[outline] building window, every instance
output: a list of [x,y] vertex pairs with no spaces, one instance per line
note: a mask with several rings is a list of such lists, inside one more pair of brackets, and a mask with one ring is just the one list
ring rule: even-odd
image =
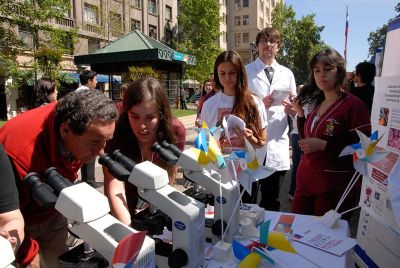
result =
[[260,16],[259,21],[259,25],[262,29],[264,26],[263,17],[262,19]]
[[240,34],[235,34],[235,47],[239,47],[240,43]]
[[222,5],[226,6],[227,4],[227,0],[222,0]]
[[259,7],[260,11],[263,11],[264,9],[264,4],[263,0],[259,0]]
[[122,25],[122,15],[114,12],[110,12],[110,29],[113,37],[120,37],[123,32]]
[[136,29],[141,31],[141,21],[135,19],[131,19],[131,31],[137,30]]
[[172,45],[172,38],[173,34],[171,30],[165,30],[165,44],[170,45]]
[[276,1],[274,0],[272,0],[272,7],[275,7],[276,5]]
[[98,17],[98,10],[96,6],[85,3],[84,6],[84,22],[92,24],[99,24]]
[[165,17],[166,19],[172,21],[172,7],[171,7],[167,5],[166,4]]
[[249,0],[243,0],[243,7],[249,7]]
[[156,26],[149,24],[149,36],[152,37],[152,38],[157,40],[157,26]]
[[26,28],[22,26],[19,26],[18,28],[19,32],[19,36],[23,43],[24,43],[24,47],[28,49],[34,49],[35,45],[34,44],[34,36],[32,32],[31,32]]
[[95,51],[100,48],[100,41],[96,39],[91,39],[91,37],[88,41],[88,53],[91,53]]
[[225,42],[226,44],[227,40],[227,33],[223,31],[222,34],[223,42]]
[[155,0],[148,0],[148,12],[153,15],[157,15],[157,1]]
[[243,18],[243,25],[248,25],[249,23],[249,15],[244,15]]
[[141,8],[140,3],[142,1],[138,0],[130,0],[131,7],[132,6],[135,8],[140,9]]
[[240,26],[241,24],[241,17],[239,16],[235,16],[235,26]]
[[243,33],[243,43],[249,43],[249,33]]
[[235,6],[236,10],[239,10],[241,6],[241,0],[235,0]]

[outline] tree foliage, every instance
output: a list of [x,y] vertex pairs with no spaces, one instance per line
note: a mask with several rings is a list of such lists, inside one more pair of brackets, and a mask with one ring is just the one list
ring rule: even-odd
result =
[[[54,79],[58,82],[71,82],[66,76],[62,74],[60,65],[63,53],[71,54],[71,48],[76,39],[76,28],[69,31],[62,30],[53,26],[54,21],[63,19],[70,9],[70,1],[60,0],[0,0],[0,62],[3,62],[4,68],[4,76],[9,76],[13,78],[13,83],[10,88],[18,88],[25,84],[32,84],[37,76],[44,76]],[[31,34],[33,43],[34,57],[35,61],[33,61],[19,65],[16,61],[16,55],[27,49],[30,46],[18,34],[22,31],[27,32]]]
[[178,16],[178,21],[179,27],[182,27],[177,42],[175,42],[176,49],[180,52],[196,56],[196,66],[188,66],[185,74],[185,78],[195,79],[202,82],[212,72],[215,60],[219,53],[221,52],[218,46],[217,41],[220,36],[219,28],[220,20],[219,11],[220,5],[218,1],[212,0],[182,0],[180,3],[181,15]]
[[150,77],[157,79],[161,78],[160,77],[159,73],[151,67],[149,66],[137,67],[139,66],[131,66],[129,67],[128,68],[128,72],[123,75],[123,80],[124,82],[131,81],[135,81],[139,79],[144,79]]
[[295,17],[296,13],[291,5],[287,6],[281,2],[275,8],[273,12],[272,25],[275,28],[281,33],[281,46],[277,56],[278,61],[293,71],[296,80],[298,84],[302,84],[307,80],[309,73],[308,63],[312,56],[318,51],[327,46],[321,41],[321,33],[325,27],[316,25],[314,20],[315,14],[304,16],[298,21]]

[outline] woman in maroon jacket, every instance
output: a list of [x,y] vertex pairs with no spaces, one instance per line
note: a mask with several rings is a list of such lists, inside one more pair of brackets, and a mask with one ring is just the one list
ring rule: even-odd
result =
[[[325,49],[316,54],[310,61],[311,77],[306,91],[302,91],[295,101],[292,101],[293,108],[297,113],[300,138],[299,145],[304,154],[301,159],[297,174],[297,186],[292,207],[292,212],[301,214],[322,215],[326,212],[335,208],[354,172],[352,156],[339,157],[340,153],[345,146],[359,142],[359,138],[356,132],[358,130],[369,136],[371,131],[370,119],[368,109],[364,103],[354,96],[341,91],[341,86],[344,82],[346,71],[344,65],[344,60],[338,52],[332,49]],[[341,206],[338,212],[354,207],[357,202],[359,188],[355,187]],[[315,104],[315,108],[305,119],[302,105],[311,103]]]

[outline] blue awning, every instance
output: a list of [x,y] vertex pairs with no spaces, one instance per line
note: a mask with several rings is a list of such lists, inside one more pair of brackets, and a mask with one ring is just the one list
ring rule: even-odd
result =
[[[97,82],[100,83],[108,83],[109,81],[109,77],[108,75],[98,74],[97,77]],[[68,73],[67,75],[71,77],[71,78],[75,80],[75,82],[79,83],[79,73]],[[121,83],[121,76],[118,76],[114,75],[115,76],[112,76],[114,84],[115,83]]]

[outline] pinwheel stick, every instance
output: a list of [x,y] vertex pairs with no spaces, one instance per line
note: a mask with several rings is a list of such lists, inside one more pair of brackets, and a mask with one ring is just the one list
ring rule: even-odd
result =
[[339,201],[335,209],[336,213],[340,207],[347,196],[351,190],[354,186],[357,181],[362,175],[362,174],[357,171],[355,171],[355,172],[349,183],[346,188]]
[[[224,232],[223,232],[221,240],[224,241],[224,239],[228,229],[229,229],[229,225],[230,225],[233,219],[233,216],[236,214],[234,213],[233,212],[229,219],[228,223]],[[243,187],[243,189],[236,204],[234,208],[234,212],[237,208],[238,210],[238,207],[241,202],[242,196],[244,193],[245,189]]]

